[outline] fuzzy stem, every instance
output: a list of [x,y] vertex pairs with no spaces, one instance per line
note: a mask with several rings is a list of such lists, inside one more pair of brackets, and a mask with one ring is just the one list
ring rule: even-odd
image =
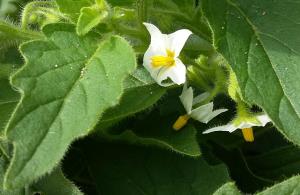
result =
[[28,3],[25,7],[22,13],[21,22],[21,26],[23,29],[27,29],[27,27],[29,24],[30,17],[35,10],[36,12],[36,8],[41,7],[46,7],[51,6],[49,7],[54,7],[56,6],[54,2],[46,1],[35,1]]

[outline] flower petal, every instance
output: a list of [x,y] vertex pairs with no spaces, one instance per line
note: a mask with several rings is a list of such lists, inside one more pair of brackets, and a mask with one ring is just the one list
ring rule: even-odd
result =
[[216,126],[218,127],[211,128],[203,132],[203,134],[205,134],[218,131],[227,131],[231,133],[237,129],[238,128],[234,125],[230,123],[229,124],[221,126]]
[[151,57],[157,54],[154,52],[156,51],[152,50],[151,46],[150,46],[144,55],[143,64],[143,65],[148,71],[154,80],[157,82],[157,77],[159,73],[161,70],[161,68],[154,68],[151,64]]
[[248,128],[252,128],[254,126],[261,126],[257,123],[255,123],[244,121],[246,122],[241,122],[238,126],[237,128],[240,129]]
[[171,34],[167,35],[168,43],[167,48],[174,52],[175,53],[175,57],[178,57],[182,49],[188,38],[192,33],[190,30],[185,29],[181,29]]
[[175,83],[179,85],[185,83],[186,79],[186,68],[184,64],[179,59],[175,59],[175,65],[170,67],[165,68],[161,68],[164,69],[160,71],[157,76],[157,80],[158,84],[162,86],[167,86],[171,84],[165,84],[161,82],[165,80],[168,78],[169,78]]
[[211,114],[213,109],[213,104],[211,101],[210,103],[203,105],[193,110],[192,111],[190,115],[191,117],[192,118],[203,123],[207,122],[206,121],[206,119],[207,115]]
[[160,72],[163,71],[162,68],[156,68],[152,66],[152,63],[151,58],[154,56],[161,55],[165,56],[166,54],[166,35],[162,34],[158,28],[155,25],[147,23],[143,23],[149,32],[151,37],[151,42],[148,49],[147,50],[144,55],[143,61],[143,65],[149,72],[155,81],[158,82],[157,78]]
[[228,109],[219,109],[215,110],[206,116],[206,118],[205,118],[203,123],[207,123],[214,118],[220,114],[224,112],[228,111]]
[[268,115],[264,114],[262,115],[260,115],[256,117],[259,122],[260,122],[262,126],[264,126],[268,123],[272,121],[271,120]]
[[193,101],[193,105],[195,105],[201,102],[202,102],[207,99],[210,95],[210,93],[206,92],[204,93],[202,93],[202,94],[195,97]]
[[187,90],[187,85],[185,84],[181,95],[179,97],[188,115],[189,114],[191,113],[193,98],[193,91],[192,87],[189,87]]
[[167,35],[161,33],[161,32],[155,25],[148,23],[143,23],[147,29],[151,37],[151,41],[150,45],[148,49],[152,48],[151,49],[154,54],[155,52],[155,55],[166,55],[166,47],[168,43],[167,36]]

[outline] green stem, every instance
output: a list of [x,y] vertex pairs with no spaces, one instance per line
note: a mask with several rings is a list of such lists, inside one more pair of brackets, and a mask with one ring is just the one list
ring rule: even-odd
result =
[[222,67],[215,67],[217,68],[216,71],[216,77],[215,86],[211,92],[210,90],[210,95],[205,102],[208,103],[213,100],[216,96],[222,92],[224,88],[225,78],[226,78],[224,73],[222,69],[220,68]]
[[43,11],[44,13],[48,13],[58,17],[59,18],[63,19],[67,21],[71,22],[69,18],[62,14],[58,11],[55,10],[55,9],[43,7],[41,7],[40,6],[39,11]]

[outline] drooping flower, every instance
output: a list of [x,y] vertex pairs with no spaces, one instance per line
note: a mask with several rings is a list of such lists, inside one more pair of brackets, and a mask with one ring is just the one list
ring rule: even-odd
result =
[[241,129],[245,140],[248,142],[253,142],[254,140],[253,130],[252,127],[257,126],[264,126],[271,121],[267,114],[256,114],[256,115],[244,117],[238,117],[233,120],[227,124],[226,125],[214,127],[203,132],[203,134],[205,134],[218,131],[226,131],[231,133],[238,129]]
[[165,83],[168,78],[178,85],[185,83],[186,79],[186,67],[178,57],[185,43],[192,32],[186,29],[182,29],[175,32],[171,34],[162,34],[158,28],[152,24],[144,23],[151,36],[151,42],[149,47],[144,55],[143,64],[145,68],[149,71],[151,75],[158,84],[162,86],[168,86],[174,83],[170,82]]
[[198,121],[203,123],[207,123],[215,117],[220,114],[228,110],[226,109],[221,109],[213,110],[213,102],[208,103],[200,106],[193,109],[193,106],[202,103],[209,97],[209,93],[204,93],[194,98],[193,95],[193,91],[192,87],[187,88],[187,85],[184,85],[182,93],[180,96],[180,99],[187,113],[187,114],[180,116],[174,124],[173,127],[174,130],[179,130],[184,126],[185,126],[189,119],[192,118]]

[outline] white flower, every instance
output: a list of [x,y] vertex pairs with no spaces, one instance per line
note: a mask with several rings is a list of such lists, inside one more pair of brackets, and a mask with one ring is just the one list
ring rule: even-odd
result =
[[179,85],[185,83],[186,79],[186,67],[178,57],[185,43],[192,32],[186,29],[182,29],[168,35],[166,34],[162,34],[158,28],[152,24],[144,23],[151,36],[151,42],[149,47],[144,55],[143,64],[145,68],[149,71],[151,75],[158,84],[162,86],[168,86],[173,84],[171,83],[163,83],[166,79],[170,78],[173,82]]
[[207,130],[202,133],[205,134],[217,131],[227,131],[231,133],[238,129],[242,129],[251,128],[254,126],[264,126],[269,122],[271,122],[270,118],[265,114],[261,114],[261,115],[254,116],[253,118],[243,119],[236,119],[231,122],[227,124],[222,126],[218,126]]
[[177,130],[181,129],[187,122],[189,118],[193,118],[193,119],[203,123],[207,123],[218,115],[226,111],[228,110],[226,109],[221,109],[213,110],[213,102],[208,103],[200,106],[194,109],[192,108],[197,104],[203,102],[209,95],[209,93],[204,93],[194,98],[193,97],[193,90],[190,86],[188,89],[186,85],[184,85],[184,86],[181,96],[180,94],[180,99],[187,113],[186,115],[180,116],[173,126],[174,129]]
[[226,131],[231,133],[238,129],[241,129],[245,140],[249,142],[253,142],[254,141],[254,137],[252,127],[257,126],[264,126],[268,123],[272,121],[271,120],[266,114],[258,114],[260,115],[256,115],[248,117],[239,117],[235,119],[231,122],[227,124],[222,126],[218,126],[207,130],[202,133],[205,134],[218,131]]

